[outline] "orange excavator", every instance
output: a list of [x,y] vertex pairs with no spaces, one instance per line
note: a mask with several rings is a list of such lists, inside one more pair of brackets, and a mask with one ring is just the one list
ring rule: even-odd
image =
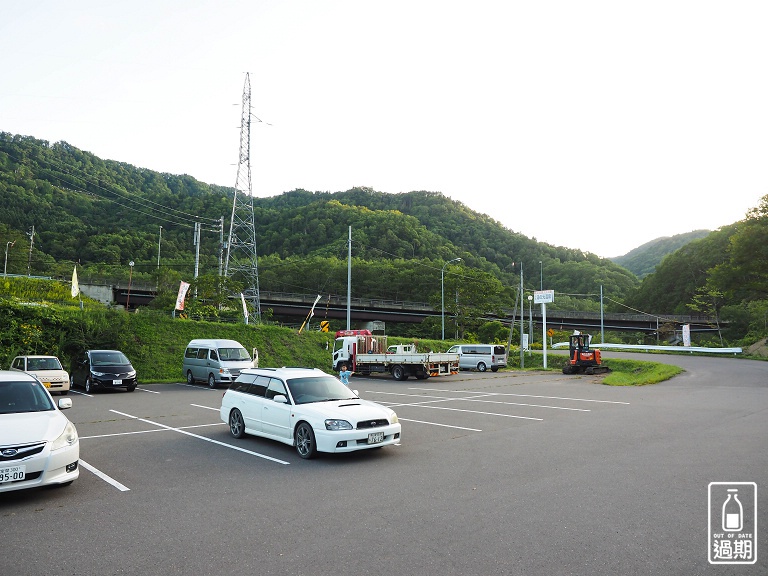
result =
[[602,365],[600,349],[590,349],[590,341],[591,337],[589,335],[577,333],[569,336],[569,358],[565,363],[562,370],[563,374],[577,374],[582,373],[590,375],[607,373],[611,372],[610,368]]

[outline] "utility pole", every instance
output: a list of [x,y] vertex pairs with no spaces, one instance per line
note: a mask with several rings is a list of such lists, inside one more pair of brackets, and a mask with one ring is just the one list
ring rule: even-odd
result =
[[220,234],[219,247],[219,269],[218,274],[220,278],[222,276],[223,268],[223,258],[225,249],[224,236],[224,218],[222,215],[220,219],[219,230]]
[[352,229],[351,224],[348,229],[348,263],[347,286],[347,308],[346,329],[350,331],[351,325],[351,258],[352,236]]
[[[194,235],[193,243],[195,246],[195,259],[194,276],[195,280],[197,280],[199,272],[200,239],[201,233],[201,226],[200,222],[195,222]],[[197,286],[195,283],[195,289],[194,293],[195,299],[197,296]]]
[[[600,288],[600,321],[601,339],[601,343],[605,343],[604,336],[604,318],[603,295],[603,286],[601,283]],[[658,325],[657,328],[656,335],[658,340]],[[656,323],[658,324],[658,318]]]
[[520,287],[519,289],[521,306],[520,341],[520,366],[522,370],[524,367],[524,360],[523,339],[523,335],[525,327],[524,324],[524,311],[523,296],[524,292],[523,287],[523,265],[521,260],[520,265]]
[[163,230],[162,224],[159,228],[158,248],[157,265],[158,271],[160,267],[160,252],[161,248],[162,228]]
[[32,251],[34,242],[35,230],[35,226],[33,225],[30,232],[26,233],[30,236],[30,244],[28,260],[28,278],[31,274],[31,265]]

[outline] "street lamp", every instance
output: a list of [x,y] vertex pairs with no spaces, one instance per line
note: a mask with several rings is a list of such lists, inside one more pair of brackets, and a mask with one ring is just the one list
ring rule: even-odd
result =
[[4,277],[8,276],[7,275],[7,262],[9,246],[12,247],[15,243],[15,241],[8,241],[6,245],[5,255],[4,272]]
[[445,338],[445,333],[444,310],[445,306],[444,301],[444,272],[447,265],[453,262],[461,261],[461,257],[457,257],[445,263],[442,268],[441,273],[441,309],[442,331],[442,340],[446,339]]
[[539,261],[540,267],[540,290],[543,291],[543,266],[542,261]]
[[126,311],[130,310],[129,309],[129,305],[130,293],[132,277],[132,270],[134,265],[135,265],[134,261],[130,261],[129,264],[130,269],[129,276],[129,282],[127,295],[126,304]]

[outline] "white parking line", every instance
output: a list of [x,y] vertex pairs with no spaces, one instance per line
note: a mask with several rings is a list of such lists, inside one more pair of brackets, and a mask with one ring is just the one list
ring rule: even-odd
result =
[[177,385],[192,388],[193,388],[197,390],[203,390],[205,391],[218,392],[222,390],[218,389],[213,389],[209,387],[205,386],[184,383],[180,383]]
[[81,459],[79,462],[80,466],[88,470],[109,484],[115,487],[121,491],[131,491],[126,486],[107,475],[96,468],[87,463]]
[[399,418],[398,416],[398,421],[404,421],[408,422],[425,424],[430,425],[444,427],[459,429],[463,430],[472,431],[482,432],[482,430],[480,429],[471,428],[452,425],[443,424],[418,420]]
[[189,404],[192,406],[210,410],[219,412],[220,410],[219,408],[211,407],[195,404]]
[[[85,439],[104,438],[109,437],[130,435],[151,433],[172,431],[173,429],[168,430],[161,428],[156,429],[138,431],[114,433],[90,436],[79,436],[80,440]],[[216,422],[218,423],[195,425],[179,427],[179,430],[183,430],[195,428],[199,428],[215,426],[222,426],[226,424],[223,422]]]
[[287,465],[290,463],[265,455],[222,442],[188,432],[182,429],[169,426],[156,422],[141,418],[114,410],[109,411],[129,418],[130,418],[169,430],[176,431],[180,433],[231,449],[245,453],[281,464]]
[[398,406],[405,407],[412,406],[421,408],[442,410],[462,412],[485,415],[497,416],[502,417],[520,419],[539,421],[543,421],[543,418],[538,418],[521,416],[504,414],[479,411],[463,409],[443,407],[425,405],[428,403],[411,403],[409,404],[390,404],[390,406]]
[[398,393],[378,392],[378,394],[383,394],[414,397],[421,398],[431,398],[435,399],[423,402],[399,404],[405,406],[419,405],[434,402],[456,401],[479,402],[508,405],[532,407],[552,409],[576,411],[589,412],[592,410],[567,407],[544,405],[510,402],[506,402],[495,400],[486,400],[482,398],[496,395],[492,393],[483,393],[470,397],[443,397]]
[[[536,398],[564,400],[615,404],[628,405],[631,403],[618,401],[599,400],[579,398],[548,396],[522,394],[506,393],[501,393],[487,392],[488,395],[508,396]],[[452,390],[442,389],[420,388],[409,388],[409,390],[417,390],[437,392],[449,392],[473,394],[479,393],[478,391],[466,390]]]
[[159,394],[160,394],[160,392],[146,389],[138,387],[135,389],[144,392]]

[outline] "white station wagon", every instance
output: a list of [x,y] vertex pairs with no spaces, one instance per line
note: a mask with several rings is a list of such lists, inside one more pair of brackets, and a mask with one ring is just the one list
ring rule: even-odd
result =
[[299,456],[306,459],[314,457],[317,452],[337,453],[376,448],[399,443],[401,430],[396,413],[387,407],[362,399],[337,378],[318,369],[296,368],[254,368],[243,370],[231,387],[224,393],[220,410],[221,419],[229,425],[230,432],[236,439],[248,434],[276,440],[295,447]]

